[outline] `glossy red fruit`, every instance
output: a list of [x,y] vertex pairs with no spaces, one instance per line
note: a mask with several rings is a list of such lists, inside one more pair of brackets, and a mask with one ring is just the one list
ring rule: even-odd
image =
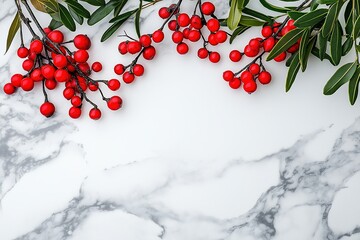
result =
[[220,24],[218,20],[214,18],[210,18],[212,19],[209,19],[207,23],[207,28],[210,30],[208,31],[214,32],[218,31],[220,27]]
[[183,31],[184,38],[187,39],[188,39],[190,32],[190,28],[185,28]]
[[114,66],[114,70],[115,74],[120,75],[124,73],[125,69],[124,70],[124,65],[122,64],[118,64]]
[[30,77],[34,82],[38,82],[43,80],[44,78],[41,72],[41,69],[39,68],[34,69],[31,73],[30,76]]
[[123,77],[123,81],[127,84],[128,84],[132,83],[135,79],[135,75],[134,74],[129,72],[125,72],[122,77]]
[[234,79],[234,73],[232,71],[228,70],[226,71],[224,71],[223,74],[223,79],[226,81],[230,81]]
[[248,44],[251,49],[255,51],[257,51],[261,48],[261,44],[259,40],[257,39],[252,39],[248,42],[250,43]]
[[259,82],[263,84],[267,84],[271,82],[271,75],[270,73],[266,71],[263,71],[259,74],[258,78]]
[[45,33],[45,34],[49,34],[52,30],[48,27],[47,27],[43,29]]
[[111,79],[107,82],[109,83],[107,84],[109,89],[113,91],[115,91],[119,89],[121,85],[120,81],[116,79]]
[[227,39],[227,33],[224,31],[222,30],[218,30],[220,31],[217,31],[215,35],[216,35],[217,41],[219,43],[224,43]]
[[137,41],[132,41],[128,43],[128,52],[131,54],[135,54],[141,51],[142,47],[141,43]]
[[152,41],[150,36],[148,35],[142,35],[139,40],[142,46],[145,47],[149,47],[151,45]]
[[34,64],[34,61],[29,59],[27,59],[22,63],[22,67],[25,71],[29,71],[33,68]]
[[174,43],[178,43],[177,44],[182,42],[184,38],[183,35],[183,33],[179,31],[174,31],[176,32],[173,32],[172,36],[172,40]]
[[255,81],[249,81],[245,83],[244,83],[243,87],[246,92],[248,93],[252,93],[256,91],[257,87],[257,85]]
[[296,53],[294,52],[298,51],[299,47],[299,43],[296,43],[293,45],[289,48],[288,48],[287,52],[292,53]]
[[258,55],[259,51],[259,49],[255,50],[251,49],[249,45],[246,45],[244,49],[244,54],[248,57],[254,57]]
[[93,66],[91,67],[94,72],[100,72],[102,69],[102,64],[99,62],[95,62],[91,65]]
[[212,33],[213,34],[209,34],[208,38],[208,42],[213,46],[219,45],[217,44],[219,43],[217,39],[216,34]]
[[119,50],[120,54],[125,55],[127,52],[128,54],[128,43],[126,42],[120,42],[118,46],[118,52]]
[[177,30],[178,24],[177,26],[177,21],[175,20],[171,20],[170,22],[169,20],[168,26],[169,30],[173,31]]
[[152,34],[152,38],[155,43],[159,43],[163,41],[164,37],[164,34],[162,30],[157,30]]
[[221,58],[219,53],[217,52],[211,52],[209,55],[209,59],[212,63],[216,63],[220,61],[220,57]]
[[163,7],[159,9],[158,14],[162,19],[168,19],[166,18],[170,17],[171,14],[168,8],[167,7]]
[[197,51],[199,52],[197,53],[199,58],[202,59],[204,59],[208,57],[209,53],[207,49],[205,48],[201,48]]
[[204,2],[203,4],[202,2],[201,9],[202,13],[205,15],[210,15],[214,13],[215,9],[215,7],[213,3],[209,2]]
[[54,75],[54,79],[59,82],[65,82],[71,79],[69,78],[71,77],[69,73],[64,69],[59,69],[55,71]]
[[41,114],[45,116],[46,117],[50,117],[54,114],[55,110],[55,105],[50,102],[46,102],[44,103],[40,106],[40,110]]
[[285,35],[292,30],[292,28],[288,26],[285,26],[281,31],[281,35],[284,36]]
[[239,78],[233,78],[233,79],[229,81],[229,85],[232,89],[236,89],[240,88],[241,84],[241,82]]
[[240,76],[240,78],[243,83],[247,83],[247,82],[255,80],[253,78],[253,76],[250,72],[246,70],[247,71],[243,71]]
[[272,27],[270,26],[264,26],[262,29],[261,34],[262,32],[262,36],[266,38],[271,36],[273,33]]
[[81,108],[76,107],[72,106],[69,110],[69,113],[68,113],[70,117],[74,119],[78,119],[81,115]]
[[90,75],[91,71],[90,72],[90,67],[88,63],[79,63],[77,66],[80,70],[82,72],[86,75],[88,75],[86,76]]
[[97,91],[99,89],[98,84],[99,83],[90,83],[89,82],[88,87],[90,90],[91,91]]
[[51,31],[48,35],[49,39],[54,42],[57,43],[62,43],[64,40],[64,36],[62,32],[58,30],[55,30]]
[[82,99],[78,96],[73,96],[71,99],[71,104],[75,107],[80,107],[82,104]]
[[81,50],[76,51],[74,54],[74,60],[79,63],[84,63],[89,59],[89,55],[87,51],[85,50],[79,49]]
[[234,62],[239,62],[241,60],[242,56],[241,52],[237,50],[232,50],[229,55],[230,60]]
[[192,27],[199,30],[200,29],[204,26],[203,25],[201,17],[197,15],[193,15],[190,20],[191,27]]
[[27,78],[23,78],[21,82],[21,88],[25,91],[31,91],[34,87],[34,82],[31,78],[25,77]]
[[200,40],[201,36],[200,32],[197,30],[190,30],[189,32],[188,39],[192,42],[196,42]]
[[108,108],[115,111],[116,110],[120,109],[122,105],[122,99],[118,96],[112,96],[107,102],[107,104]]
[[133,72],[135,76],[142,76],[144,73],[144,67],[140,64],[135,64],[132,70],[132,72]]
[[291,28],[292,29],[296,28],[296,26],[294,24],[295,20],[291,19],[287,22],[287,26]]
[[17,50],[17,54],[19,58],[24,58],[28,57],[29,53],[29,50],[25,47],[21,47]]
[[272,37],[270,37],[264,41],[263,44],[264,51],[269,52],[272,50],[275,44],[275,39]]
[[41,53],[43,49],[43,45],[42,41],[41,41],[37,39],[35,40],[33,40],[30,45],[30,51],[36,53],[36,54],[40,54]]
[[10,83],[6,83],[3,88],[4,93],[8,94],[9,95],[13,94],[16,90],[16,88]]
[[148,60],[152,60],[155,56],[156,55],[156,51],[154,47],[152,46],[145,48],[143,52],[143,55],[144,59]]
[[70,100],[75,94],[75,90],[72,88],[68,87],[63,90],[63,95],[65,99]]
[[53,61],[54,65],[58,68],[65,68],[68,64],[67,58],[64,56],[60,54],[57,54],[59,55],[55,55],[53,58]]
[[55,69],[52,65],[48,64],[41,66],[41,72],[43,76],[47,79],[53,79],[54,77]]
[[21,82],[23,78],[24,77],[20,74],[14,74],[11,78],[11,84],[15,87],[21,87]]
[[183,27],[187,27],[190,23],[190,19],[188,15],[189,14],[184,13],[180,13],[182,14],[179,14],[177,18],[177,23],[178,21],[179,26]]
[[82,34],[78,34],[80,35],[75,36],[74,40],[74,44],[77,49],[88,50],[91,46],[91,41],[88,36]]
[[256,75],[259,74],[260,70],[260,68],[259,64],[255,63],[251,64],[249,67],[249,71],[252,75]]
[[56,88],[57,84],[57,82],[53,79],[46,79],[45,81],[45,85],[47,89],[52,90]]
[[92,108],[94,109],[91,109],[89,113],[89,117],[94,120],[97,120],[101,118],[101,114],[102,115],[100,110],[96,108]]
[[178,44],[177,47],[177,52],[182,55],[186,54],[189,50],[189,48],[187,44],[182,42],[183,43]]
[[285,60],[286,58],[286,52],[283,52],[281,53],[273,59],[276,61],[277,62],[281,62]]

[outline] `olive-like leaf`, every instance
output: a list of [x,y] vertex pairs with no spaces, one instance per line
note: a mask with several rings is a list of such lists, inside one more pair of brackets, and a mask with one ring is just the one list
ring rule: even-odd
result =
[[299,55],[300,54],[296,53],[293,58],[290,64],[290,65],[287,76],[286,81],[286,86],[285,84],[286,90],[287,93],[291,88],[296,78],[296,76],[299,71],[300,67]]
[[16,13],[8,31],[6,46],[5,54],[8,51],[14,38],[20,27],[21,22],[20,18],[19,13]]
[[138,37],[140,38],[141,33],[140,32],[140,18],[142,7],[142,0],[139,0],[139,6],[138,10],[135,15],[135,26],[136,32]]
[[339,64],[342,56],[342,33],[341,26],[339,22],[337,22],[331,35],[330,42],[330,48],[331,58],[332,58],[334,63],[337,65]]
[[322,92],[326,95],[331,95],[337,91],[340,87],[351,79],[355,72],[357,68],[357,63],[356,61],[352,63],[348,63],[340,67],[328,81],[325,86]]
[[352,106],[353,105],[354,105],[356,101],[358,96],[358,92],[360,77],[360,68],[358,67],[355,73],[352,77],[349,82],[349,100]]
[[73,18],[72,17],[69,12],[63,5],[59,4],[59,13],[61,21],[69,30],[74,31],[76,30],[76,25]]

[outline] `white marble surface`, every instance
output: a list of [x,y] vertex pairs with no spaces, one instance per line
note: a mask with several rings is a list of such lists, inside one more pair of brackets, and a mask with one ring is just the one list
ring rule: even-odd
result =
[[[280,64],[267,63],[274,76],[274,82],[251,95],[230,89],[220,77],[224,69],[237,69],[244,65],[224,61],[216,65],[197,59],[195,46],[187,57],[175,54],[175,47],[168,39],[160,46],[155,60],[146,64],[146,75],[131,85],[123,86],[120,93],[124,100],[124,108],[117,113],[104,111],[104,118],[96,123],[86,117],[74,121],[66,116],[69,103],[61,98],[61,90],[56,91],[50,96],[59,108],[55,118],[46,119],[39,115],[38,107],[42,100],[39,88],[30,93],[20,92],[10,97],[0,94],[0,240],[16,239],[137,240],[259,240],[272,239],[281,240],[360,239],[360,132],[359,103],[350,107],[345,88],[329,98],[322,95],[323,85],[334,70],[329,64],[311,60],[308,71],[300,76],[289,93],[284,92],[285,67]],[[104,63],[104,72],[97,77],[115,77],[112,71],[114,64],[131,60],[116,53],[118,37],[103,44],[99,42],[105,24],[93,27],[80,27],[78,31],[90,35],[94,43],[91,51],[92,61],[99,60]],[[0,57],[0,83],[1,87],[20,67],[20,61],[13,56],[16,50],[13,46],[7,55]],[[7,29],[15,10],[11,0],[0,0],[0,29]],[[144,15],[142,32],[151,32],[161,24],[154,10],[148,10]],[[221,52],[225,55],[234,47],[242,48],[248,38],[259,34],[259,28],[246,33],[231,46],[223,45]],[[218,0],[218,14],[227,13],[226,1]],[[4,52],[5,38],[4,33],[0,45],[0,52]],[[130,34],[134,32],[132,23],[124,26]],[[42,23],[47,24],[47,16],[39,15]],[[192,0],[184,7],[191,10]],[[75,34],[67,32],[68,39]],[[258,7],[255,1],[251,5]]]

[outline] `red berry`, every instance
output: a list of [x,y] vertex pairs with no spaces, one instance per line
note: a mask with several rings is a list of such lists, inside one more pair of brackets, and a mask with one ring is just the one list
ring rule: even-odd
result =
[[197,30],[190,30],[189,32],[188,39],[193,42],[196,42],[200,40],[201,36],[200,32]]
[[291,28],[289,29],[293,29],[297,27],[294,25],[295,20],[291,19],[287,22],[287,26]]
[[209,59],[212,63],[216,63],[220,61],[220,54],[217,52],[211,52],[209,55]]
[[119,75],[123,74],[125,70],[123,64],[118,64],[114,66],[114,70],[115,74]]
[[55,55],[53,58],[53,61],[54,65],[58,68],[65,68],[68,64],[67,58],[64,56],[60,54],[57,54],[59,55]]
[[190,23],[190,19],[188,15],[189,14],[184,13],[180,13],[182,14],[179,14],[177,18],[177,23],[178,21],[179,26],[184,27],[188,26]]
[[34,61],[29,59],[26,59],[22,64],[22,66],[25,71],[29,71],[33,68],[34,64]]
[[88,86],[91,91],[97,91],[99,89],[97,81],[96,83],[89,83],[89,85]]
[[271,82],[271,75],[270,73],[266,71],[263,71],[259,74],[258,78],[259,82],[263,84],[267,84]]
[[183,31],[184,38],[187,39],[188,39],[190,32],[190,28],[185,28]]
[[191,27],[195,28],[196,29],[201,29],[203,26],[202,20],[200,16],[196,15],[194,15],[191,17],[190,24],[191,22]]
[[133,72],[135,76],[142,76],[144,73],[144,67],[140,64],[135,64],[132,70],[132,72]]
[[148,35],[142,35],[139,40],[142,46],[144,47],[148,47],[150,46],[152,41],[150,36]]
[[95,72],[100,72],[102,69],[102,64],[99,62],[94,62],[92,65],[92,70]]
[[90,67],[88,63],[81,63],[76,66],[80,69],[81,73],[82,71],[85,75],[89,76],[87,75],[90,75],[91,71],[90,73]]
[[257,88],[257,85],[255,81],[249,81],[245,83],[244,83],[243,87],[246,92],[251,93],[255,92]]
[[141,43],[137,41],[132,41],[128,43],[128,52],[131,54],[135,54],[141,51],[142,47]]
[[214,13],[215,9],[214,3],[213,5],[211,2],[204,2],[201,6],[201,10],[203,14],[208,15],[210,15]]
[[45,82],[46,89],[47,88],[50,90],[52,90],[56,88],[57,84],[57,82],[53,79],[46,79]]
[[122,99],[118,96],[112,96],[107,102],[107,104],[108,108],[115,111],[116,110],[120,109],[122,105]]
[[49,39],[54,42],[57,43],[62,43],[64,40],[64,36],[62,32],[58,30],[55,30],[51,32],[48,35]]
[[96,108],[92,108],[89,113],[89,117],[94,120],[97,120],[101,118],[101,112],[100,110]]
[[241,81],[244,83],[246,83],[250,81],[253,81],[253,76],[250,72],[246,70],[247,71],[243,71],[240,76]]
[[69,110],[69,116],[74,119],[76,119],[80,117],[81,115],[81,108],[76,107],[72,106]]
[[82,104],[82,99],[78,96],[73,96],[71,99],[71,104],[75,107],[80,107]]
[[209,54],[207,49],[205,48],[200,48],[198,51],[198,56],[200,59],[204,59],[208,57],[208,53]]
[[75,90],[72,88],[68,87],[63,90],[63,95],[65,99],[70,100],[75,94]]
[[265,26],[263,27],[261,32],[263,37],[267,38],[271,36],[273,33],[272,27],[270,26]]
[[286,58],[286,52],[283,52],[281,53],[276,57],[273,59],[277,62],[281,62],[285,60]]
[[208,31],[214,32],[218,31],[220,27],[220,24],[218,20],[214,18],[210,19],[209,19],[207,23],[207,28],[210,30]]
[[71,77],[69,73],[64,69],[59,69],[55,71],[54,75],[54,79],[59,82],[65,82],[71,79],[69,78]]
[[164,34],[162,30],[157,30],[152,34],[152,38],[155,43],[159,43],[163,41],[164,37]]
[[127,53],[128,51],[128,46],[127,42],[121,42],[118,46],[118,51],[121,52],[119,53],[123,55]]
[[175,31],[174,33],[173,31],[172,37],[172,41],[175,43],[180,43],[182,42],[184,37],[183,38],[183,33],[179,31]]
[[260,49],[261,45],[260,41],[257,39],[252,39],[248,42],[250,43],[248,44],[251,49],[255,51],[258,51]]
[[41,53],[43,49],[43,45],[42,41],[41,41],[37,39],[35,40],[33,40],[30,45],[30,51],[35,53],[37,54]]
[[48,64],[41,66],[41,72],[43,76],[47,79],[53,79],[54,77],[55,69],[52,65]]
[[287,52],[292,53],[296,53],[294,52],[298,51],[299,47],[299,43],[295,43],[295,44],[288,48],[287,51]]
[[208,38],[208,42],[212,45],[215,46],[219,44],[217,43],[219,43],[217,39],[216,34],[212,34],[214,33],[210,34],[209,34]]
[[166,19],[171,16],[169,15],[171,14],[168,8],[167,7],[164,7],[160,8],[158,12],[159,16],[163,19]]
[[38,82],[43,80],[44,78],[42,74],[40,69],[38,68],[35,69],[31,72],[30,77],[34,82]]
[[11,78],[11,84],[15,87],[19,87],[21,86],[21,82],[23,78],[24,77],[20,74],[14,74]]
[[155,48],[152,46],[145,48],[143,52],[143,55],[144,59],[148,60],[152,60],[155,56],[156,52]]
[[218,30],[220,31],[217,31],[215,35],[216,35],[217,41],[219,43],[224,43],[227,39],[227,33],[224,31],[222,30]]
[[31,78],[25,77],[27,78],[23,78],[21,82],[21,88],[25,91],[31,91],[34,87],[34,82]]
[[47,27],[43,29],[46,34],[49,34],[52,30],[48,27]]
[[232,50],[229,55],[230,60],[234,62],[239,62],[241,60],[242,56],[243,55],[239,52],[241,51],[236,50]]
[[129,84],[133,82],[135,78],[134,74],[133,74],[129,72],[125,72],[122,77],[123,77],[123,81],[127,84]]
[[254,57],[259,53],[259,49],[255,50],[251,49],[249,45],[246,45],[244,49],[244,54],[248,57]]
[[91,40],[85,35],[80,34],[76,36],[75,36],[74,40],[74,44],[77,49],[88,50],[91,46]]
[[50,102],[46,102],[44,103],[40,106],[40,110],[41,114],[45,116],[46,117],[50,117],[54,114],[55,110],[55,105]]
[[254,63],[249,66],[249,71],[252,75],[256,75],[259,74],[260,70],[260,66],[258,64]]
[[28,57],[29,53],[29,50],[25,47],[21,47],[17,50],[17,54],[19,58],[24,58]]
[[34,62],[35,58],[36,60],[37,54],[33,52],[29,52],[28,58],[29,60],[33,60]]
[[281,35],[283,36],[287,34],[288,32],[292,30],[291,27],[287,26],[285,26],[281,31]]
[[269,52],[272,50],[275,44],[275,39],[272,37],[271,37],[267,39],[263,42],[263,45],[264,51]]
[[113,91],[115,91],[119,89],[121,85],[120,81],[116,79],[112,79],[108,81],[108,85],[107,83],[109,89]]
[[3,90],[6,94],[10,95],[14,93],[16,89],[11,83],[8,83],[4,85]]
[[241,82],[239,78],[233,78],[233,79],[229,81],[229,86],[233,89],[237,89],[241,86]]
[[168,26],[169,30],[174,31],[176,30],[178,25],[177,26],[177,21],[175,20],[171,20],[170,22],[169,20]]
[[234,79],[234,73],[232,71],[228,70],[224,72],[223,73],[223,79],[226,81],[230,81]]
[[87,51],[85,50],[79,49],[81,50],[76,51],[74,54],[74,60],[79,63],[84,63],[89,59],[89,55]]
[[177,45],[177,52],[182,55],[187,53],[189,50],[189,48],[187,44],[185,43],[181,43]]
[[[80,76],[77,76],[78,83],[80,87],[83,91],[86,91],[87,89],[87,83],[85,78]],[[76,86],[76,81],[75,84]]]

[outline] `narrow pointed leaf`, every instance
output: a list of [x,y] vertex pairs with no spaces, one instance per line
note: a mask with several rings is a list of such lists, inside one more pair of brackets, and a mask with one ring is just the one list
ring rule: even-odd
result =
[[21,22],[20,17],[18,13],[16,13],[12,22],[9,29],[7,37],[7,40],[5,54],[8,51],[14,38],[20,27]]
[[326,95],[331,95],[337,91],[340,87],[351,79],[355,72],[357,68],[357,64],[358,63],[354,62],[352,63],[348,63],[340,67],[328,81],[325,86],[322,92]]
[[358,91],[360,79],[360,68],[358,67],[355,73],[350,80],[349,85],[349,100],[352,106],[353,105],[354,105],[357,99],[358,95]]

